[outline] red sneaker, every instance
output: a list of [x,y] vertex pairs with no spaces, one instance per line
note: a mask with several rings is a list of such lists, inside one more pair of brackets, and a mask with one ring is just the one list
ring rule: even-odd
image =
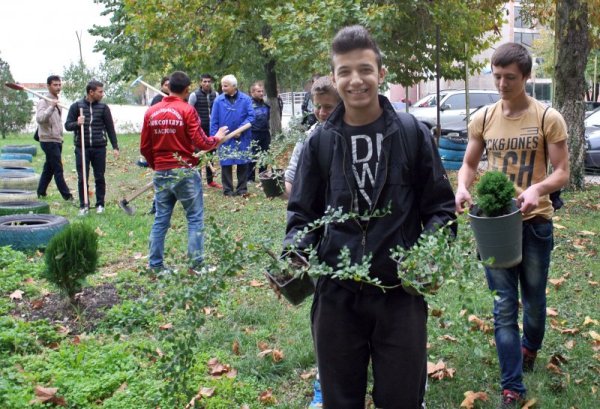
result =
[[537,356],[537,352],[528,350],[527,348],[523,347],[522,348],[522,366],[523,372],[532,372],[534,369],[535,361]]
[[502,400],[499,409],[517,409],[521,408],[521,407],[524,402],[524,400],[522,396],[516,392],[509,390],[504,389],[502,395]]
[[213,188],[222,189],[222,185],[214,181],[213,181],[209,183],[208,182],[208,186]]

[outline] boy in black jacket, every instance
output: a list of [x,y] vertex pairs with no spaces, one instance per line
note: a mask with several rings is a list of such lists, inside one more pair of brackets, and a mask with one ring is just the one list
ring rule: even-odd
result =
[[[88,212],[84,199],[81,146],[81,127],[83,123],[84,136],[86,175],[89,179],[89,171],[90,163],[93,169],[96,189],[96,213],[104,213],[106,187],[105,176],[107,135],[112,147],[115,158],[119,157],[119,149],[113,121],[109,107],[105,104],[100,102],[104,96],[103,83],[93,80],[86,85],[86,97],[72,104],[69,110],[65,125],[66,130],[75,132],[75,146],[76,166],[78,174],[78,186],[80,205],[80,216]],[[83,110],[83,115],[80,115],[81,110]]]

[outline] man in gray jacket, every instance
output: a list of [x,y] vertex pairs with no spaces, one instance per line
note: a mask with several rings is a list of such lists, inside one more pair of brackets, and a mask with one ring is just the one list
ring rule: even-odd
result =
[[44,99],[40,99],[37,105],[36,114],[36,121],[38,124],[38,132],[41,149],[44,151],[46,158],[37,190],[38,197],[45,197],[47,194],[47,189],[53,177],[61,196],[66,200],[73,200],[73,196],[64,179],[63,171],[62,158],[63,129],[61,116],[62,112],[59,105],[58,96],[61,90],[62,85],[60,77],[56,75],[52,75],[47,78],[47,86],[49,93],[49,97],[52,101]]

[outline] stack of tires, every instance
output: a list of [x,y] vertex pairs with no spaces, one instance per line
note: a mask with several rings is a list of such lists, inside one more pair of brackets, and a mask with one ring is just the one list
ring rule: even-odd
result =
[[49,214],[49,206],[46,202],[38,201],[36,192],[40,177],[31,165],[33,158],[37,153],[37,148],[32,145],[7,145],[0,148],[0,246],[10,246],[16,250],[32,250],[45,247],[52,237],[68,225],[68,220],[61,216]]
[[461,168],[468,141],[466,138],[460,138],[457,133],[455,134],[449,134],[446,136],[441,136],[439,140],[439,145],[438,149],[443,165],[446,170],[457,170]]

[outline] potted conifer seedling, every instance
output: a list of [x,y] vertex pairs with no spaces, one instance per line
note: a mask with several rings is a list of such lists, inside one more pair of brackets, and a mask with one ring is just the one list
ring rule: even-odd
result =
[[490,268],[507,268],[512,267],[520,263],[522,259],[522,215],[514,199],[515,189],[513,184],[504,173],[497,171],[491,171],[484,174],[476,186],[477,202],[469,211],[470,220],[481,259],[485,261],[491,259]]

